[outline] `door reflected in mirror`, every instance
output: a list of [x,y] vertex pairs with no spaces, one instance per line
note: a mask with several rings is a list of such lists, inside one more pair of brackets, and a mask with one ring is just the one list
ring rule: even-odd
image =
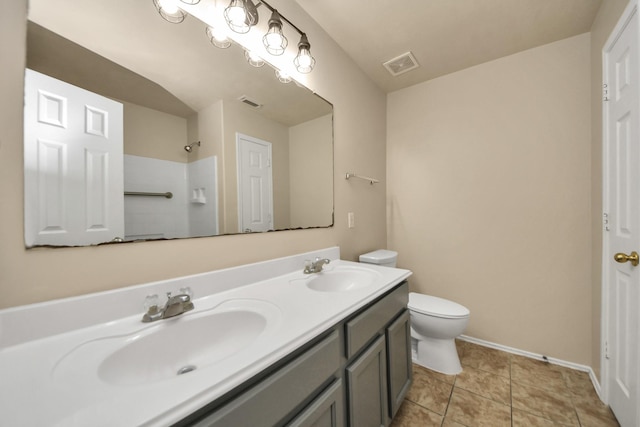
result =
[[[259,69],[247,65],[242,47],[234,44],[228,49],[217,49],[208,40],[204,24],[191,16],[178,26],[159,18],[152,1],[90,0],[78,3],[67,0],[31,0],[28,25],[27,59],[27,72],[50,80],[34,83],[27,75],[25,93],[25,239],[28,247],[43,245],[76,246],[118,241],[183,238],[239,233],[333,226],[333,120],[331,104],[295,82],[282,84],[268,64]],[[122,144],[111,143],[120,131]],[[111,111],[101,100],[115,105]],[[119,122],[124,123],[120,130],[112,127]]]

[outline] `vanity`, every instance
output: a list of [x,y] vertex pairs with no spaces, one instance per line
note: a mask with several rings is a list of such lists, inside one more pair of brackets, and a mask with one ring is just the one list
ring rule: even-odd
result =
[[[389,425],[411,383],[411,365],[407,278],[411,271],[339,260],[339,247],[274,260],[100,293],[0,311],[0,411],[8,425],[121,426],[275,426],[346,426]],[[148,295],[175,292],[188,286],[194,291],[194,309],[181,315],[149,323],[142,323],[143,302]],[[303,274],[304,261],[318,257],[331,260],[320,273]]]

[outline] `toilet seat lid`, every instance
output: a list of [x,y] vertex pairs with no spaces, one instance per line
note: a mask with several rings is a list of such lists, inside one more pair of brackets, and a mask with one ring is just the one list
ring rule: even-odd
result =
[[420,313],[437,317],[448,318],[461,318],[470,316],[470,311],[465,307],[458,303],[434,296],[411,292],[409,295],[409,300],[408,305],[409,309]]

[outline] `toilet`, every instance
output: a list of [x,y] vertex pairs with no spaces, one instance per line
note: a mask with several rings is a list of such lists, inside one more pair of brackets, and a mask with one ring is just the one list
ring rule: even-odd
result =
[[[462,370],[454,339],[463,333],[469,321],[470,311],[465,307],[457,303],[438,297],[412,292],[409,295],[408,307],[410,312],[411,324],[412,357],[413,362],[435,371],[450,375],[459,374]],[[360,262],[395,267],[397,260],[397,252],[386,250],[377,250],[359,256]]]
[[463,333],[469,321],[470,311],[465,307],[457,303],[439,297],[410,292],[408,306],[410,311],[411,325],[412,357],[414,362],[429,369],[450,375],[455,375],[462,371],[455,343],[455,338]]

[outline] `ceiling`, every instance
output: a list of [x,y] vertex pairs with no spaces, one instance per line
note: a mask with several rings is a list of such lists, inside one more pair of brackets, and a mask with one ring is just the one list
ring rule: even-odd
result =
[[[348,0],[296,0],[369,76],[383,91],[390,92],[524,50],[588,32],[602,0]],[[394,78],[382,64],[408,51],[412,52],[420,66]]]

